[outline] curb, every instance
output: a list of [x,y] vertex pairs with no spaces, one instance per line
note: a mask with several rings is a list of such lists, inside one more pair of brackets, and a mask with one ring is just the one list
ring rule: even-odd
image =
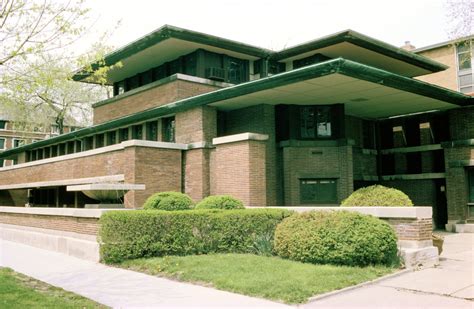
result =
[[386,280],[391,279],[410,272],[414,272],[416,270],[414,269],[405,269],[395,273],[384,276],[376,279],[351,286],[338,290],[329,292],[319,295],[311,297],[306,303],[299,305],[306,305],[313,302],[326,298],[341,294],[349,291],[370,285],[372,285]]

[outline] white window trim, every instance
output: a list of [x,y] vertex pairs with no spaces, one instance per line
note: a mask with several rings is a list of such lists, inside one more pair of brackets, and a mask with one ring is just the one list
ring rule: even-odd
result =
[[[24,142],[23,146],[25,143],[26,145],[26,139],[20,138],[13,138],[12,141],[12,148],[18,148],[16,147],[15,146],[15,141],[24,141]],[[22,146],[22,145],[17,146],[19,147]]]
[[460,93],[461,92],[461,88],[469,87],[469,85],[468,85],[461,87],[460,78],[460,76],[462,76],[470,74],[472,82],[470,86],[473,90],[474,92],[474,40],[470,41],[471,62],[471,66],[470,73],[467,73],[468,70],[460,70],[459,67],[459,58],[458,47],[455,43],[454,46],[454,54],[455,58],[456,74],[457,89]]

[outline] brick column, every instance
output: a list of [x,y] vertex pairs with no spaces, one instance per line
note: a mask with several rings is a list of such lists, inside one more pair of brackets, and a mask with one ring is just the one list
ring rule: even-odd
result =
[[242,200],[246,206],[264,206],[267,204],[266,197],[266,190],[267,186],[266,177],[266,145],[267,135],[251,133],[244,133],[213,139],[213,144],[217,147],[212,156],[213,160],[212,164],[213,170],[211,174],[217,179],[212,182],[216,188],[211,188],[211,194],[228,194]]

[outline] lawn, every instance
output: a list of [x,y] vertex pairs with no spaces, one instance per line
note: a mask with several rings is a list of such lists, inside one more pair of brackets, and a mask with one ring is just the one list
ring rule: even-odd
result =
[[354,285],[363,282],[394,272],[396,269],[382,266],[358,267],[307,264],[274,257],[267,257],[248,254],[211,254],[209,255],[179,256],[168,256],[160,258],[136,259],[122,262],[118,266],[136,271],[214,287],[218,289],[289,303],[304,303],[312,296]]
[[81,296],[75,294],[52,286],[45,283],[15,272],[10,269],[0,267],[0,308],[88,308],[109,308]]

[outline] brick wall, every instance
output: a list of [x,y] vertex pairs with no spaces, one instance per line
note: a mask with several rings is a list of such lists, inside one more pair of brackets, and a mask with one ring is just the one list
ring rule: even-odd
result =
[[265,158],[265,142],[250,140],[241,141],[217,145],[211,157],[213,161],[211,165],[213,170],[211,173],[215,178],[211,183],[211,194],[215,195],[220,194],[228,194],[242,200],[246,206],[263,206],[267,205],[266,196],[263,192],[266,192],[265,177],[266,179]]
[[418,218],[414,219],[404,218],[380,218],[387,222],[394,228],[398,238],[398,240],[409,240],[418,241],[431,240],[433,227],[431,218]]
[[474,138],[474,107],[467,107],[463,108],[453,109],[448,112],[449,119],[451,140],[455,140],[470,139]]
[[416,180],[402,180],[382,181],[381,184],[385,186],[395,188],[400,190],[409,196],[413,202],[415,206],[432,206],[436,205],[436,189],[435,182],[431,179],[418,179]]
[[282,205],[283,201],[283,194],[278,188],[282,180],[278,172],[277,161],[277,151],[275,127],[275,106],[263,104],[260,105],[244,108],[225,113],[225,130],[223,135],[229,135],[250,132],[268,135],[269,137],[266,143],[266,195],[267,205]]
[[337,180],[337,204],[353,192],[353,167],[352,146],[340,146],[338,147],[283,147],[284,188],[285,194],[285,205],[300,205],[300,178],[332,178]]
[[415,78],[423,81],[437,85],[453,90],[458,90],[457,80],[456,59],[456,55],[454,46],[450,45],[426,51],[419,53],[421,55],[442,63],[450,67],[446,70],[439,72],[417,77]]
[[47,229],[93,235],[97,235],[99,229],[98,218],[87,218],[63,216],[54,216],[31,214],[0,213],[0,223],[5,224],[24,226]]
[[103,105],[95,106],[93,113],[94,124],[97,124],[121,117],[139,112],[147,109],[159,106],[185,98],[212,91],[218,89],[218,87],[210,85],[181,80],[175,80],[168,83],[160,85],[155,87],[132,95],[125,93],[123,98]]
[[361,149],[353,147],[353,173],[355,177],[361,178],[361,176],[377,176],[377,155],[369,153],[363,153]]

